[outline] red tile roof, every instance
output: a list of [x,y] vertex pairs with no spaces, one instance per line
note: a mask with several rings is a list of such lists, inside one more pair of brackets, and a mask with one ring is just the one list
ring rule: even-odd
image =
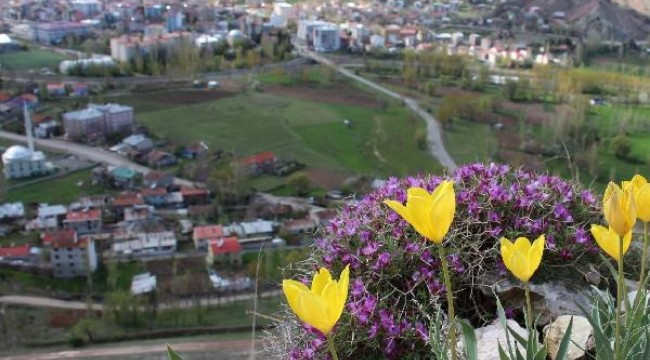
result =
[[91,210],[73,211],[69,211],[66,216],[66,221],[70,222],[71,221],[83,221],[101,219],[101,211],[97,209],[89,209]]
[[163,172],[155,171],[151,171],[144,176],[144,180],[146,181],[150,181],[154,182],[159,181],[166,177],[172,175]]
[[86,248],[88,241],[87,237],[69,239],[69,238],[56,239],[51,243],[51,247],[56,249],[57,248]]
[[224,238],[224,233],[222,225],[211,225],[209,226],[205,226],[195,227],[193,233],[193,239],[201,240],[202,239],[211,239]]
[[29,102],[34,102],[38,100],[38,99],[35,95],[27,93],[23,94],[19,96],[24,100],[28,101]]
[[139,197],[137,193],[126,193],[117,196],[113,201],[112,206],[117,207],[124,207],[140,205],[144,205],[145,203],[143,199]]
[[208,195],[208,191],[206,189],[187,187],[182,187],[180,191],[183,197],[192,196],[206,196]]
[[275,161],[275,155],[271,152],[264,152],[258,154],[242,158],[239,161],[242,166],[260,165],[266,163]]
[[143,197],[150,196],[162,196],[167,194],[167,190],[163,187],[159,187],[155,188],[149,188],[143,189],[140,193]]
[[23,245],[21,246],[10,247],[4,248],[0,248],[0,258],[12,258],[25,257],[29,257],[30,253],[30,246],[28,245]]
[[42,237],[42,245],[47,246],[52,245],[53,242],[68,241],[74,241],[76,234],[74,230],[60,230],[54,231],[44,233]]
[[237,253],[241,251],[241,246],[237,237],[228,237],[221,239],[215,240],[210,242],[210,246],[213,255],[218,255],[230,253]]
[[3,92],[1,93],[0,94],[0,102],[5,102],[11,99],[12,97],[9,95]]

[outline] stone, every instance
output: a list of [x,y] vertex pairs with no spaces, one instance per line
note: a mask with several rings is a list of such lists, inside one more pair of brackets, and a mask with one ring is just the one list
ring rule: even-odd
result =
[[[492,324],[475,330],[477,340],[478,360],[499,360],[498,343],[508,353],[508,344],[505,332],[499,320],[497,320]],[[528,338],[528,331],[513,320],[508,319],[506,323],[511,329],[524,338]],[[511,334],[508,334],[511,346],[518,346],[521,352],[525,354],[525,348],[519,344],[517,342]],[[538,343],[538,348],[542,345]]]
[[[590,287],[585,285],[580,287],[572,286],[567,282],[557,281],[551,281],[539,284],[531,284],[531,298],[533,310],[533,314],[536,319],[536,325],[545,325],[551,323],[552,320],[562,315],[576,315],[583,314],[579,306],[589,310],[591,302],[589,297],[591,291]],[[485,295],[492,296],[497,295],[504,306],[523,308],[525,307],[525,294],[522,285],[518,282],[513,281],[508,278],[502,279],[497,279],[486,277],[484,281],[485,286],[481,287]]]
[[595,348],[593,328],[589,322],[585,317],[579,316],[561,315],[555,321],[544,328],[544,332],[545,342],[548,348],[548,354],[552,360],[556,359],[560,344],[568,327],[570,321],[573,316],[573,323],[571,333],[571,340],[568,349],[566,360],[575,360],[585,356],[585,350],[589,351]]

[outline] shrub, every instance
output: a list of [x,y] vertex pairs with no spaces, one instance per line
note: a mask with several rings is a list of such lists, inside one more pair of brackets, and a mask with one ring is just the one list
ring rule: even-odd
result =
[[[405,201],[407,188],[417,186],[432,190],[444,179],[436,175],[401,179],[390,178],[385,186],[368,195],[358,203],[343,208],[317,241],[311,258],[303,270],[306,277],[321,265],[338,274],[347,263],[351,265],[350,292],[347,308],[334,334],[340,356],[344,358],[367,359],[387,358],[412,359],[430,358],[431,350],[429,341],[437,310],[444,306],[445,289],[434,247],[417,235],[407,223],[381,203],[386,199]],[[495,313],[495,306],[486,306],[478,286],[479,278],[487,272],[497,272],[506,277],[505,269],[495,248],[501,237],[515,238],[521,235],[534,237],[545,233],[547,240],[547,252],[537,280],[543,279],[545,273],[559,277],[580,276],[576,271],[561,272],[561,268],[578,264],[591,258],[598,250],[586,227],[600,220],[596,197],[577,183],[504,165],[475,164],[459,168],[451,179],[455,180],[457,203],[456,216],[447,238],[455,254],[447,256],[453,270],[455,297],[460,317],[468,318],[475,323],[492,320]],[[278,327],[283,335],[271,338],[276,353],[282,352],[294,359],[321,358],[326,351],[324,339],[311,330],[298,325],[291,314]]]

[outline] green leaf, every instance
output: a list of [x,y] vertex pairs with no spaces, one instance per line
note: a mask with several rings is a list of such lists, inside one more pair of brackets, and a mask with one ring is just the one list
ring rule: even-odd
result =
[[534,357],[534,360],[545,360],[547,357],[547,350],[546,346],[543,346],[542,348],[538,350]]
[[516,358],[511,345],[509,333],[507,325],[507,320],[504,309],[496,292],[494,295],[496,299],[497,311],[499,320],[502,328],[506,336],[506,342],[507,348],[509,355],[509,359],[515,360]]
[[167,345],[167,352],[169,359],[170,360],[183,360],[183,358],[174,351],[168,343]]
[[604,334],[601,326],[598,322],[594,320],[594,317],[579,304],[576,304],[583,313],[585,317],[590,323],[594,330],[594,338],[597,346],[596,351],[600,358],[605,359],[615,359],[614,352],[610,343],[610,339]]
[[572,316],[566,330],[565,334],[564,334],[559,346],[558,351],[555,358],[559,360],[564,360],[566,357],[568,352],[568,348],[571,340],[571,336],[573,323],[573,316]]
[[499,355],[500,360],[513,360],[515,359],[510,359],[503,349],[500,343],[498,343],[498,347]]
[[477,360],[478,358],[477,341],[475,332],[473,327],[467,322],[461,319],[458,319],[458,323],[460,324],[462,331],[464,339],[465,351],[469,360]]

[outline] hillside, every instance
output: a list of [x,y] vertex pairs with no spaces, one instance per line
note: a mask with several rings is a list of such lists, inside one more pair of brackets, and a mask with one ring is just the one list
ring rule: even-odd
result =
[[614,0],[616,3],[634,10],[647,16],[650,16],[650,1],[646,0]]
[[650,9],[650,3],[646,0],[613,0],[625,4],[620,5],[609,0],[515,0],[510,2],[527,10],[535,6],[540,8],[540,12],[549,18],[555,12],[565,12],[567,23],[575,27],[586,37],[596,37],[604,40],[627,41],[631,39],[640,40],[646,40],[650,34],[650,17],[632,9]]

